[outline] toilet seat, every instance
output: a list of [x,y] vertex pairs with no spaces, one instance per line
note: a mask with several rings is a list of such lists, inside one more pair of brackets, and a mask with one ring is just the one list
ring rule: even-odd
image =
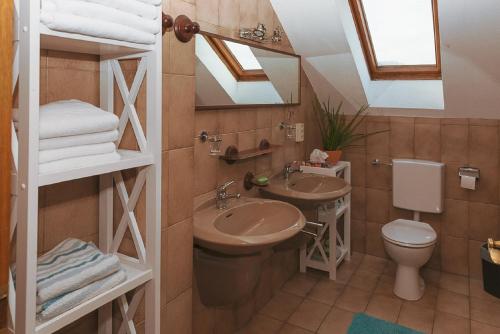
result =
[[383,226],[382,231],[383,238],[390,242],[404,247],[415,248],[421,248],[431,246],[435,244],[437,239],[437,235],[433,228],[429,224],[420,222],[402,219],[398,219]]

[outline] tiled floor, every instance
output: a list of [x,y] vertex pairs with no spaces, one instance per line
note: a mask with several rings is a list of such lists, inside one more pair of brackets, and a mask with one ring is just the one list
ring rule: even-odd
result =
[[500,300],[489,295],[482,290],[482,282],[464,277],[442,273],[427,269],[421,271],[428,286],[424,296],[420,301],[412,302],[404,301],[395,296],[392,291],[395,271],[395,265],[387,260],[367,255],[354,254],[350,263],[343,264],[339,270],[337,282],[330,281],[321,273],[298,274],[284,285],[274,297],[238,334],[309,334],[313,333],[326,334],[345,334],[351,322],[353,314],[357,312],[364,312],[370,315],[406,326],[425,333],[442,334],[500,334]]

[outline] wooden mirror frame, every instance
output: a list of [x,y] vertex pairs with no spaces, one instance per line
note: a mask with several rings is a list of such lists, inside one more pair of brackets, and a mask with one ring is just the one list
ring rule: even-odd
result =
[[[10,170],[11,172],[11,120],[12,98],[12,24],[13,0],[4,0],[0,2],[0,43],[2,52],[0,54],[0,71],[4,74],[3,78],[0,82],[0,112],[0,132],[1,136],[0,143],[0,303],[7,306],[6,298],[8,283],[9,253],[10,243],[10,199],[11,193],[10,189],[11,179]],[[7,322],[6,307],[0,306],[0,333],[4,332]]]
[[437,80],[441,79],[441,62],[440,39],[438,13],[438,7],[437,0],[432,0],[433,13],[436,65],[409,65],[379,66],[377,60],[366,17],[363,6],[362,0],[349,0],[349,3],[354,21],[361,44],[369,72],[372,80]]
[[267,47],[261,44],[239,39],[235,39],[201,30],[200,35],[206,38],[208,42],[226,65],[237,81],[267,81],[268,77],[264,72],[259,70],[255,71],[243,71],[237,60],[227,53],[229,50],[226,51],[222,48],[220,40],[224,40],[237,43],[264,50],[298,58],[298,71],[299,75],[298,90],[298,102],[294,103],[272,104],[243,104],[227,105],[205,106],[195,106],[196,111],[207,110],[238,109],[283,107],[292,106],[297,106],[301,104],[301,86],[302,80],[301,69],[302,59],[300,55]]

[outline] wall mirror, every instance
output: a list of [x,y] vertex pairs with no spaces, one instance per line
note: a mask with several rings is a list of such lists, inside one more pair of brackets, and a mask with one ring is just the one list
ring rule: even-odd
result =
[[243,42],[203,32],[196,36],[196,109],[200,110],[287,105],[295,105],[300,104],[300,72],[301,60],[300,56],[267,48],[263,45],[247,44]]

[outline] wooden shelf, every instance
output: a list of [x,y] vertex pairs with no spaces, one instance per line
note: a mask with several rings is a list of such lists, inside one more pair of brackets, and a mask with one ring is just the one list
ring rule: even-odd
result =
[[155,45],[148,45],[95,37],[71,33],[62,32],[51,30],[40,22],[40,45],[42,49],[56,50],[61,51],[98,55],[104,58],[115,58],[151,51],[154,49]]
[[94,176],[129,169],[147,166],[153,164],[154,160],[152,155],[148,154],[144,154],[140,152],[127,150],[117,150],[121,157],[121,160],[109,163],[103,163],[99,164],[99,162],[90,166],[82,166],[81,168],[62,171],[57,171],[52,173],[42,174],[39,175],[39,187],[43,186]]
[[259,149],[259,148],[248,150],[242,151],[235,154],[228,154],[220,155],[219,158],[229,163],[233,163],[237,161],[244,160],[264,155],[270,154],[277,149],[281,147],[282,146],[276,145],[272,145],[268,147],[270,148],[264,149]]
[[122,268],[127,272],[127,280],[102,294],[84,302],[62,314],[49,320],[42,322],[38,322],[36,328],[36,334],[47,334],[52,333],[70,324],[93,311],[132,290],[142,285],[152,279],[152,270],[140,270],[122,260]]

